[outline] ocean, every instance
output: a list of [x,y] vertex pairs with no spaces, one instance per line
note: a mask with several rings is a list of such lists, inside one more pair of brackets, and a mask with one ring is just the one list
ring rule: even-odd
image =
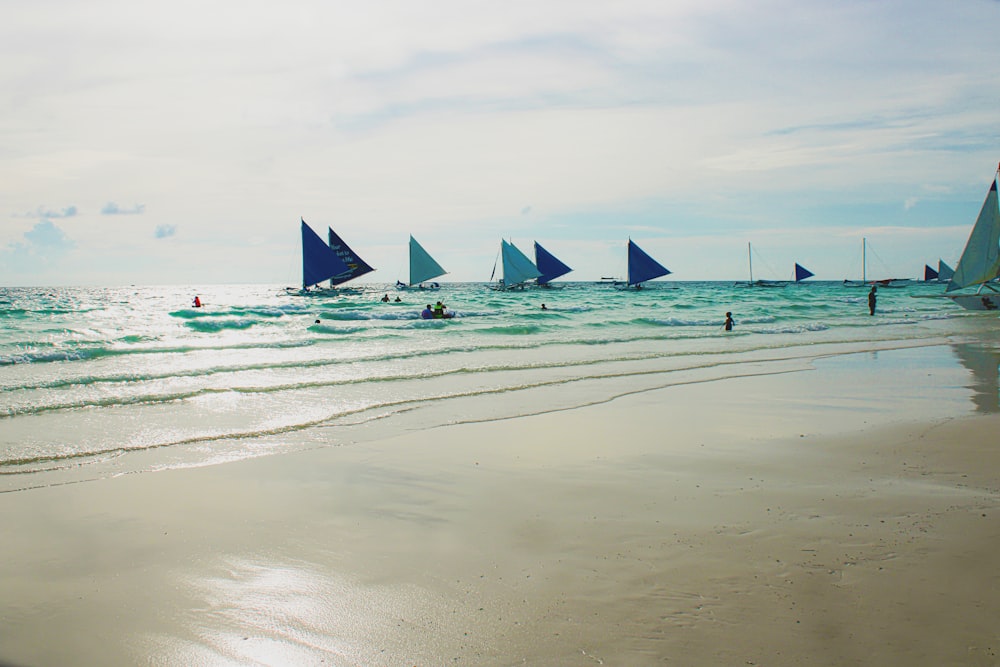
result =
[[[278,286],[254,285],[86,288],[3,288],[0,296],[0,492],[173,467],[198,466],[315,447],[348,446],[395,433],[458,422],[507,418],[610,400],[625,393],[741,375],[805,370],[817,359],[850,351],[953,344],[954,390],[980,397],[987,408],[996,406],[997,315],[965,311],[940,297],[942,285],[918,283],[879,290],[876,316],[869,316],[866,288],[849,288],[838,282],[810,282],[771,288],[737,286],[733,283],[660,281],[628,293],[600,283],[562,283],[552,288],[498,293],[481,283],[443,283],[439,290],[396,290],[390,285],[363,285],[337,296],[291,296]],[[456,317],[445,320],[422,320],[420,309],[440,299]],[[722,330],[727,310],[737,323],[732,333]],[[973,348],[968,364],[956,345],[966,343]],[[204,307],[192,307],[197,294]]]

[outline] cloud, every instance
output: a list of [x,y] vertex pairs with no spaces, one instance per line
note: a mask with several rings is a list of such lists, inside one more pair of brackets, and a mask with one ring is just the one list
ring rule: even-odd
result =
[[43,206],[39,206],[37,210],[25,214],[21,217],[48,219],[53,219],[73,217],[77,215],[78,211],[77,206],[70,206],[66,207],[61,210],[56,210],[48,209]]
[[155,230],[154,234],[155,238],[161,239],[162,238],[168,238],[174,236],[176,233],[176,225],[158,225]]
[[[24,237],[27,241],[27,245],[39,250],[67,250],[74,247],[73,241],[68,238],[62,230],[49,220],[44,220],[34,225],[32,229],[24,233]],[[23,247],[25,244],[15,244]]]
[[124,208],[113,202],[108,202],[101,210],[101,214],[106,215],[139,215],[143,213],[145,208],[145,204],[136,204],[129,208]]

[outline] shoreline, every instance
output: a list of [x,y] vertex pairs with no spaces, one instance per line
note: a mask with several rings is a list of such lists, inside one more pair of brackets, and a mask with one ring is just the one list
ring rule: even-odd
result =
[[[934,356],[896,350],[816,361],[812,370],[716,380],[659,388],[580,408],[407,432],[354,445],[325,447],[205,467],[169,470],[0,494],[0,512],[10,538],[0,544],[0,662],[27,667],[45,664],[331,664],[335,665],[540,664],[998,664],[1000,644],[991,620],[1000,617],[994,554],[1000,545],[997,414],[971,414],[975,396],[936,401],[913,383],[926,376],[942,391],[963,369],[935,365]],[[899,390],[879,401],[880,382]]]

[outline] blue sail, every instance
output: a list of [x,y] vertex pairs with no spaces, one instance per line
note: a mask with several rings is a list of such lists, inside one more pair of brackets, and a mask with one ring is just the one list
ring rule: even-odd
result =
[[938,280],[939,276],[939,272],[930,266],[925,264],[924,275],[924,281],[934,281]]
[[629,238],[628,245],[628,271],[627,284],[630,286],[670,274],[670,271],[648,255]]
[[810,271],[797,263],[795,263],[794,266],[795,281],[798,282],[813,276],[814,274]]
[[536,242],[534,243],[535,257],[535,263],[541,275],[537,279],[537,284],[542,285],[547,283],[572,271],[572,269],[549,252]]
[[332,229],[328,227],[328,234],[329,246],[348,267],[347,271],[336,275],[331,278],[331,286],[337,285],[373,271],[374,269],[361,259]]
[[303,288],[307,288],[350,270],[347,266],[327,244],[302,219],[301,224],[303,272]]
[[430,280],[445,274],[446,270],[435,261],[411,235],[409,242],[410,276],[409,285],[415,285],[427,280]]

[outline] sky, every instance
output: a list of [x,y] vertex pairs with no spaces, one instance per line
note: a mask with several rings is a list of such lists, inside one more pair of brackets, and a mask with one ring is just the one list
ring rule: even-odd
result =
[[926,263],[957,261],[1000,160],[1000,3],[995,0],[740,0],[422,0],[239,0],[208,0],[141,3],[130,0],[7,0],[0,28],[0,286],[255,283],[294,285],[301,281],[300,222],[302,218],[322,236],[329,225],[377,271],[364,280],[390,283],[407,277],[407,241],[411,234],[459,281],[489,281],[502,237],[529,253],[535,240],[576,270],[566,279],[587,280],[623,275],[629,237],[682,280],[746,279],[748,242],[753,247],[755,278],[788,278],[796,261],[828,280],[861,277],[862,239],[868,239],[868,277],[918,277]]

